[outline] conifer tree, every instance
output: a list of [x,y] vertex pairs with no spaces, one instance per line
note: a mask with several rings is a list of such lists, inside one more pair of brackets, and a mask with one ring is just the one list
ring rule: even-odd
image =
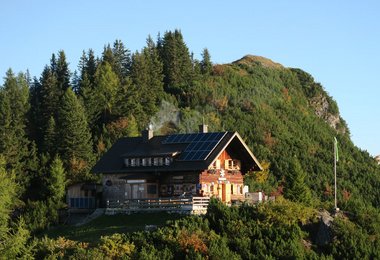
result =
[[294,158],[289,158],[289,172],[287,176],[286,175],[286,180],[284,192],[285,197],[293,201],[305,203],[310,203],[311,199],[311,192],[309,188],[305,183],[306,173],[304,172],[298,159]]
[[108,122],[114,106],[120,82],[117,76],[113,71],[111,65],[106,62],[102,62],[98,67],[95,76],[95,87],[91,94],[90,92],[91,97],[89,97],[89,103],[87,107],[90,112],[90,116],[91,122],[98,122],[98,126]]
[[6,74],[4,86],[0,91],[0,132],[1,136],[0,141],[0,152],[4,155],[8,165],[8,169],[14,170],[17,174],[16,179],[25,190],[28,180],[28,176],[24,174],[26,167],[26,162],[28,158],[28,150],[29,140],[26,133],[27,115],[30,107],[29,98],[29,88],[24,74],[21,73],[16,77],[10,69]]
[[131,66],[131,54],[129,50],[125,47],[121,40],[116,40],[113,45],[113,47],[112,51],[114,59],[113,70],[118,76],[120,81],[123,82],[125,79],[129,74]]
[[56,156],[52,162],[47,176],[46,177],[46,182],[48,197],[55,206],[56,204],[57,208],[57,209],[61,206],[62,206],[63,199],[65,195],[66,177],[65,170],[63,166],[63,164],[59,156]]
[[52,71],[55,73],[57,80],[57,87],[60,91],[62,96],[70,86],[70,73],[66,59],[66,55],[62,49],[58,54],[58,58],[56,66],[56,69]]
[[56,129],[56,125],[55,120],[53,116],[51,116],[48,122],[45,133],[44,134],[43,144],[42,151],[43,152],[50,154],[51,156],[55,156],[56,152],[56,146],[57,142],[56,135],[57,137]]
[[202,53],[202,60],[200,64],[201,66],[201,73],[205,75],[210,75],[212,71],[212,66],[211,57],[209,52],[207,48],[205,48]]
[[[73,181],[85,178],[86,171],[91,166],[92,160],[92,146],[91,137],[83,107],[80,103],[72,90],[68,89],[61,100],[58,112],[57,125],[59,140],[57,149]],[[81,164],[78,169],[76,163]]]
[[165,33],[162,43],[161,51],[160,55],[163,62],[163,69],[165,77],[164,82],[166,87],[178,86],[186,86],[190,85],[193,77],[193,67],[189,51],[183,39],[182,33],[178,29],[173,32],[169,31]]
[[49,122],[52,116],[55,119],[57,115],[57,104],[59,104],[60,95],[60,91],[57,86],[57,79],[54,72],[46,65],[39,82],[39,83],[34,85],[31,98],[33,106],[32,107],[32,113],[33,123],[36,127],[36,142],[39,149],[43,149],[44,136],[47,130]]

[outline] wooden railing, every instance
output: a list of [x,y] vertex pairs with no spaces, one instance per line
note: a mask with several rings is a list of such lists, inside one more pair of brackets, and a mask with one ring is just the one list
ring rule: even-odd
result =
[[171,197],[169,198],[140,199],[133,199],[122,201],[115,201],[107,200],[107,209],[116,209],[138,211],[144,211],[148,210],[157,211],[206,211],[209,203],[210,197]]

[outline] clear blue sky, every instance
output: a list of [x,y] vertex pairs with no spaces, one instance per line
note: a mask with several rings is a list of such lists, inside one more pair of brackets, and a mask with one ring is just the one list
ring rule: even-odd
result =
[[214,63],[228,63],[238,59],[247,54],[265,56],[288,67],[298,67],[312,74],[338,103],[342,117],[346,120],[351,131],[351,137],[356,145],[374,155],[380,154],[380,1],[246,1],[199,0],[187,1],[126,1],[72,0],[58,1],[2,0],[0,8],[0,73],[3,78],[7,69],[11,68],[16,72],[29,70],[32,76],[40,76],[45,64],[48,64],[51,54],[64,49],[72,71],[76,69],[82,50],[93,49],[97,56],[101,54],[104,45],[120,38],[131,51],[139,50],[144,46],[146,37],[150,34],[155,38],[158,32],[163,33],[168,30],[180,29],[190,50],[199,58],[204,46],[209,49]]

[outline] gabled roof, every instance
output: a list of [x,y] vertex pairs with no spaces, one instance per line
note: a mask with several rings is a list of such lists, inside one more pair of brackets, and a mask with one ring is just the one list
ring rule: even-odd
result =
[[[212,133],[180,134],[161,136],[154,136],[148,140],[144,140],[143,137],[128,137],[119,139],[103,156],[94,167],[92,173],[112,173],[165,172],[198,171],[206,169],[212,164],[225,149],[235,158],[241,160],[243,173],[251,169],[258,170],[262,169],[258,161],[237,132],[216,132]],[[146,158],[149,157],[169,157],[174,159],[169,166],[151,166],[125,167],[124,162],[124,158]]]

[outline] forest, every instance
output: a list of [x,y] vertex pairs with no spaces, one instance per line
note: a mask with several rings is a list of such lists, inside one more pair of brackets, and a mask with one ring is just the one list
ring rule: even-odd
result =
[[[120,39],[105,45],[100,57],[92,49],[84,50],[76,70],[71,72],[63,49],[53,53],[39,77],[33,77],[27,72],[15,73],[9,69],[0,88],[0,247],[0,258],[99,259],[131,258],[136,259],[210,258],[217,259],[228,256],[234,259],[292,258],[356,258],[375,259],[380,257],[380,167],[367,152],[361,150],[352,143],[348,126],[340,116],[337,103],[309,73],[297,68],[288,68],[263,57],[248,55],[229,64],[213,64],[208,48],[202,50],[201,60],[197,60],[187,46],[180,30],[166,32],[155,40],[148,35],[144,48],[132,53]],[[102,237],[100,243],[89,245],[79,241],[41,236],[44,231],[59,225],[59,211],[65,207],[65,190],[68,185],[80,182],[100,182],[100,176],[91,174],[91,168],[119,137],[138,135],[151,124],[156,134],[195,132],[202,121],[208,124],[211,131],[238,131],[264,167],[263,171],[246,173],[245,182],[252,189],[279,196],[279,201],[256,206],[227,207],[214,199],[204,217],[187,216],[171,222],[155,231],[123,233]],[[338,141],[339,150],[338,175],[338,205],[342,213],[334,219],[330,230],[331,240],[328,244],[319,244],[315,238],[320,210],[333,211],[333,144],[334,136]]]

